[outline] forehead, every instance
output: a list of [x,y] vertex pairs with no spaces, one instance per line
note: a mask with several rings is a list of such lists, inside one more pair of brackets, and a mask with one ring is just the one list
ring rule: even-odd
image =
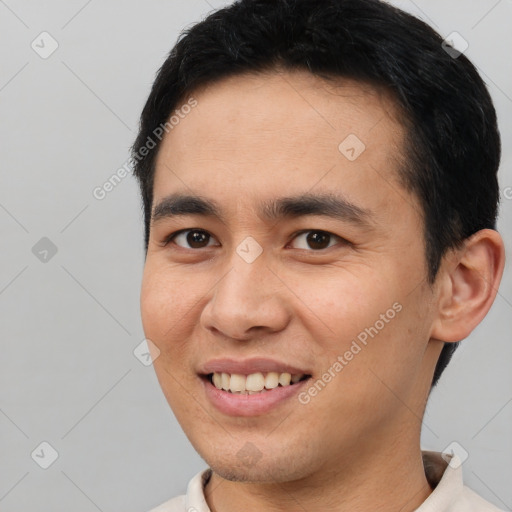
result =
[[[275,71],[233,76],[196,89],[190,95],[198,102],[164,138],[157,156],[154,191],[155,200],[178,189],[205,193],[205,186],[217,197],[227,190],[261,196],[284,190],[289,194],[311,191],[329,192],[342,186],[344,195],[364,194],[364,189],[398,187],[397,170],[403,160],[402,153],[404,133],[393,98],[387,91],[351,80],[327,81],[304,71]],[[389,196],[381,201],[390,201]]]
[[[361,138],[379,137],[386,132],[398,140],[404,131],[399,119],[397,104],[392,95],[387,89],[346,78],[336,77],[324,79],[305,71],[298,70],[290,71],[276,70],[258,73],[247,73],[228,77],[199,87],[188,94],[198,99],[198,107],[187,117],[200,122],[202,126],[195,125],[191,129],[199,135],[204,135],[214,128],[216,136],[231,136],[235,134],[241,139],[245,134],[236,131],[239,126],[245,126],[260,130],[260,136],[278,128],[281,135],[310,136],[316,133],[320,135],[341,137],[352,127]],[[180,139],[192,135],[182,126],[181,130],[173,130],[168,138]],[[378,130],[370,134],[377,123],[381,124]],[[175,109],[181,109],[179,103]],[[233,130],[228,129],[235,124]],[[181,103],[186,103],[186,97]]]

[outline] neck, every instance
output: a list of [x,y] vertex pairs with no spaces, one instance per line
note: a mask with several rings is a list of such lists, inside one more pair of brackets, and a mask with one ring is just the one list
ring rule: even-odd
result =
[[425,474],[419,442],[414,449],[401,441],[385,452],[377,454],[374,452],[354,457],[352,463],[344,466],[343,471],[339,472],[339,467],[328,468],[324,466],[321,471],[309,475],[297,481],[273,483],[252,483],[229,481],[213,472],[205,490],[206,500],[212,512],[233,512],[241,510],[258,510],[264,512],[276,512],[294,509],[305,510],[309,512],[356,512],[377,509],[381,512],[408,512],[416,510],[427,498],[432,491]]

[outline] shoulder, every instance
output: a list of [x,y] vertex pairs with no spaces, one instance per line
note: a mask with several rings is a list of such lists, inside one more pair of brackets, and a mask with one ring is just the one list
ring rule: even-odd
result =
[[443,454],[436,452],[422,451],[427,479],[433,490],[423,504],[415,512],[505,512],[482,497],[465,484],[463,480],[462,461],[455,453]]
[[458,509],[463,510],[466,512],[504,512],[504,511],[483,498],[470,488],[464,485],[462,492],[456,504]]
[[185,495],[181,495],[171,499],[152,509],[147,512],[186,512],[185,503]]
[[211,470],[208,468],[198,473],[189,481],[186,494],[177,496],[148,511],[149,512],[206,512],[210,512],[205,500],[203,489],[211,474]]

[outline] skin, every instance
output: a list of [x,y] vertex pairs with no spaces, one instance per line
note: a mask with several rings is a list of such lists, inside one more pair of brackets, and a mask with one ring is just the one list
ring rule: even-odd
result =
[[[194,193],[218,202],[225,220],[197,215],[163,218],[152,223],[141,293],[143,331],[161,352],[153,364],[163,392],[193,446],[215,472],[204,492],[211,511],[258,510],[402,510],[414,510],[432,493],[424,474],[420,448],[420,429],[434,369],[444,341],[463,340],[483,318],[493,302],[503,269],[503,242],[494,230],[481,230],[459,250],[447,252],[433,287],[426,280],[422,211],[416,198],[399,185],[397,174],[405,133],[388,94],[345,79],[336,87],[306,72],[275,71],[271,73],[236,76],[193,92],[198,104],[164,139],[157,158],[153,205],[174,192]],[[359,333],[376,322],[396,302],[403,308],[307,405],[293,397],[264,415],[234,418],[218,411],[207,398],[197,369],[215,357],[269,357],[309,370],[315,382],[350,346]],[[366,226],[318,215],[269,222],[257,215],[260,201],[298,193],[339,193],[358,206],[371,211],[371,223]],[[194,249],[183,236],[164,245],[165,238],[181,229],[204,229],[212,237]],[[351,133],[367,146],[357,159],[350,162],[337,147]],[[250,235],[264,251],[250,264],[236,253],[237,246]],[[308,244],[307,234],[295,234],[304,229],[333,234],[322,250]],[[239,453],[244,447],[256,455],[251,463]]]

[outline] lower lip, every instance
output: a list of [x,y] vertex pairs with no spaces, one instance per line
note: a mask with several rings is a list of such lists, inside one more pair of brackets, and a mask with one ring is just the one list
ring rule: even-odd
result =
[[261,415],[266,413],[277,407],[298,394],[301,388],[306,384],[309,379],[304,380],[288,386],[279,386],[273,389],[259,393],[249,394],[241,394],[228,392],[217,388],[207,379],[202,379],[207,397],[214,406],[221,412],[227,415],[233,416],[246,417]]

